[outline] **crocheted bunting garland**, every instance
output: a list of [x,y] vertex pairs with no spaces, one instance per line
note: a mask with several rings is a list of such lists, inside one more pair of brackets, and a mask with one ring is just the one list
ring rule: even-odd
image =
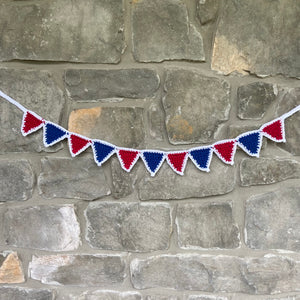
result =
[[118,157],[121,164],[121,166],[125,171],[130,172],[134,165],[137,161],[139,157],[140,152],[136,150],[132,149],[119,149],[117,152]]
[[144,151],[141,153],[141,157],[144,162],[147,169],[150,172],[151,176],[155,176],[155,175],[163,163],[165,158],[165,154],[164,152],[160,152],[156,150],[146,150],[148,151]]
[[252,131],[243,134],[238,137],[237,138],[238,143],[239,147],[243,149],[248,155],[253,156],[259,157],[260,150],[262,145],[262,134],[258,131]]
[[187,162],[188,156],[188,152],[171,152],[173,153],[168,153],[166,157],[167,161],[170,166],[177,174],[182,175],[184,174],[184,170]]
[[236,140],[223,140],[223,141],[216,143],[213,145],[213,149],[216,154],[224,163],[232,165],[234,164],[234,156],[236,151],[236,147],[237,145]]
[[46,121],[44,128],[43,142],[44,142],[45,147],[47,147],[51,146],[64,139],[68,136],[68,132],[63,128],[58,125],[48,121]]
[[105,142],[101,141],[94,140],[92,144],[92,146],[94,154],[94,159],[97,165],[100,166],[112,156],[115,152],[115,147],[112,145],[108,143],[103,143]]
[[72,158],[73,157],[77,156],[79,154],[89,147],[92,143],[92,141],[83,136],[73,133],[69,133],[69,140],[68,138],[69,143],[69,147]]
[[189,155],[190,158],[196,166],[199,169],[203,171],[209,172],[210,171],[209,167],[211,162],[212,156],[212,149],[209,147],[202,147],[200,148],[195,148],[190,150]]
[[41,128],[44,124],[44,122],[42,118],[33,112],[29,111],[26,111],[23,115],[22,123],[21,128],[21,132],[23,136],[27,136],[27,135],[32,133],[36,131]]
[[280,119],[273,121],[263,125],[261,128],[263,135],[276,142],[285,142],[285,136],[284,121]]

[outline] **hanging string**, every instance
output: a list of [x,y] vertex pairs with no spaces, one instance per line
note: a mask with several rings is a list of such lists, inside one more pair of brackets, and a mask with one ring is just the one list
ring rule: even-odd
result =
[[25,113],[28,110],[18,102],[7,95],[0,90],[0,96],[11,103],[12,104],[16,106],[18,108]]

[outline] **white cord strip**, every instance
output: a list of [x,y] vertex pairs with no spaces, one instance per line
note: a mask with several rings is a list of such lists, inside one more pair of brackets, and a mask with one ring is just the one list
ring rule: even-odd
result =
[[282,115],[281,118],[284,119],[288,118],[289,117],[299,111],[300,111],[300,105],[297,106],[288,112]]
[[12,104],[19,108],[21,110],[25,113],[27,111],[29,111],[27,109],[15,100],[10,97],[4,93],[0,90],[0,96],[11,103]]

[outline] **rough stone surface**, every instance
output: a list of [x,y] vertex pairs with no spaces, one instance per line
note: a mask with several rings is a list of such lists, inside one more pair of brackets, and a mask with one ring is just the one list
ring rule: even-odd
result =
[[289,0],[264,1],[260,0],[249,1],[245,0],[241,1],[230,0],[225,3],[219,20],[214,42],[212,60],[212,69],[220,71],[226,74],[230,73],[236,70],[242,73],[246,71],[260,75],[281,74],[299,77],[300,73],[300,65],[298,44],[294,42],[300,40],[300,31],[298,26],[298,22],[300,11],[300,7],[297,1]]
[[171,218],[171,211],[169,205],[165,204],[135,203],[113,203],[106,202],[102,203],[90,203],[85,213],[87,221],[87,231],[86,236],[89,243],[92,247],[108,250],[115,250],[139,252],[143,252],[168,249],[169,245],[169,239],[172,231]]
[[170,296],[164,295],[146,295],[144,298],[144,300],[179,300],[183,299],[178,296],[168,295]]
[[153,96],[157,89],[158,89],[160,80],[156,72],[150,69],[130,69],[108,70],[76,69],[70,69],[65,72],[65,87],[72,100],[81,101],[104,101],[108,98],[144,98]]
[[[1,90],[30,110],[35,112],[42,117],[55,123],[59,123],[62,111],[65,101],[61,90],[54,80],[53,74],[47,71],[41,71],[9,69],[0,69],[0,74]],[[60,147],[56,146],[45,149],[43,145],[42,130],[25,137],[23,137],[20,131],[23,113],[17,108],[11,104],[1,99],[0,104],[0,153],[9,152],[36,151],[41,152],[42,150],[55,151]],[[0,22],[3,20],[0,16]],[[3,12],[0,7],[1,14]],[[12,16],[9,17],[13,20]]]
[[34,182],[34,174],[31,166],[28,160],[0,160],[0,202],[13,201],[21,201],[30,199],[32,195]]
[[268,294],[290,292],[299,290],[300,275],[299,271],[300,267],[300,261],[281,256],[269,255],[260,258],[246,257],[217,256],[193,254],[185,254],[171,255],[168,254],[164,255],[159,255],[143,259],[134,259],[131,263],[131,278],[134,287],[138,289],[155,288],[169,288],[179,290],[196,290],[208,292],[222,292],[256,294]]
[[123,256],[113,255],[75,255],[68,254],[64,255],[33,256],[32,260],[29,265],[29,273],[31,278],[40,281],[45,284],[59,285],[94,286],[112,286],[123,283],[126,276],[125,269],[125,262]]
[[200,33],[189,21],[187,10],[185,4],[179,0],[164,0],[163,2],[158,0],[141,0],[132,2],[132,32],[133,54],[135,59],[140,62],[159,62],[165,60],[175,60],[182,59],[198,61],[203,61],[205,58],[204,54],[202,37]]
[[11,207],[6,210],[4,214],[3,234],[7,245],[18,247],[54,251],[68,251],[77,249],[80,244],[80,228],[75,213],[73,205],[66,205],[62,206],[52,206],[18,207]]
[[196,168],[190,160],[188,163],[184,176],[178,176],[165,162],[154,178],[149,175],[144,177],[138,184],[139,199],[144,200],[168,200],[177,199],[194,198],[192,197],[198,198],[229,193],[234,189],[236,180],[234,167],[230,167],[221,162],[216,157],[212,159],[211,170],[209,173],[203,172]]
[[136,181],[137,177],[136,170],[137,170],[137,166],[134,167],[131,172],[127,172],[123,170],[118,159],[116,158],[111,158],[111,163],[112,185],[112,194],[114,198],[119,199],[127,196],[133,193],[134,189],[134,185]]
[[266,112],[270,106],[275,100],[278,93],[277,86],[272,84],[261,82],[255,82],[250,84],[244,85],[239,87],[237,91],[238,111],[238,117],[242,119],[262,119]]
[[108,186],[102,169],[96,165],[93,159],[81,157],[71,158],[64,158],[46,157],[41,160],[42,166],[42,172],[38,178],[38,186],[41,195],[46,198],[67,198],[89,200],[93,200],[110,194],[110,190]]
[[220,296],[216,296],[200,295],[191,295],[187,297],[186,300],[230,300],[231,298]]
[[[294,155],[299,156],[300,154],[299,139],[300,141],[300,125],[299,127],[300,119],[300,114],[299,112],[285,120],[285,129],[286,143],[282,143],[278,144],[278,146],[291,153]],[[300,88],[295,88],[288,91],[278,104],[277,113],[278,116],[284,114],[300,104]]]
[[69,118],[69,130],[94,139],[101,139],[117,145],[117,146],[135,148],[144,144],[145,133],[144,132],[143,108],[135,107],[96,107],[89,109],[80,109],[72,111]]
[[76,295],[71,295],[66,299],[71,300],[141,300],[143,299],[141,294],[137,292],[120,292],[109,290],[98,290],[94,291],[88,291],[81,294],[80,296]]
[[158,141],[163,141],[164,139],[164,133],[165,129],[164,120],[164,116],[158,104],[152,103],[149,108],[148,111],[149,129],[150,137]]
[[220,4],[220,1],[218,0],[198,0],[197,10],[198,14],[198,17],[201,23],[201,24],[205,24],[209,22],[215,21],[215,20],[217,16]]
[[13,59],[26,60],[47,60],[81,62],[108,63],[116,63],[120,61],[120,56],[124,49],[123,34],[123,21],[122,0],[116,0],[111,1],[101,0],[88,0],[83,3],[79,0],[55,0],[51,1],[39,1],[35,3],[28,3],[24,1],[15,4],[13,0],[0,6],[0,28],[2,28],[2,37],[0,47],[0,60],[4,61]]
[[232,214],[232,208],[229,203],[215,204],[211,204],[205,205],[192,203],[190,204],[179,204],[177,207],[176,219],[179,247],[186,249],[201,248],[237,248],[239,245],[239,231],[237,226],[234,222]]
[[167,71],[165,86],[166,95],[163,100],[163,104],[166,115],[166,127],[169,140],[172,144],[202,143],[211,142],[220,124],[228,120],[230,107],[230,93],[229,84],[225,81],[218,78],[204,76],[197,71],[182,69],[171,69]]
[[270,184],[283,181],[289,179],[296,178],[300,178],[300,163],[295,160],[290,159],[286,158],[264,158],[262,157],[258,159],[248,158],[243,159],[240,165],[240,177],[242,186],[250,186],[257,185]]
[[295,187],[293,188],[283,188],[277,191],[254,196],[249,199],[246,204],[246,215],[245,219],[246,235],[246,243],[250,248],[261,249],[283,249],[295,251],[300,251],[300,187]]
[[266,300],[300,300],[300,295],[294,295],[292,296],[281,297],[277,298],[278,297],[274,298],[269,298]]
[[33,289],[21,287],[11,287],[5,286],[7,287],[0,287],[0,300],[21,300],[25,299],[44,300],[53,300],[56,298],[51,290],[43,289]]
[[[9,252],[6,252],[0,253],[0,282],[1,284],[8,283],[21,283],[25,282],[24,274],[23,273],[21,261],[20,261],[17,253],[8,251]],[[1,298],[1,288],[0,290],[0,300]]]

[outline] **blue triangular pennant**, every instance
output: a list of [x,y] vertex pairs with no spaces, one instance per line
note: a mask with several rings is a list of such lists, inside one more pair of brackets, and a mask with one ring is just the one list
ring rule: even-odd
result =
[[147,150],[142,153],[142,160],[143,160],[148,171],[150,172],[151,176],[154,176],[159,169],[163,162],[165,158],[165,156],[164,152],[161,152],[153,150]]
[[100,166],[113,155],[115,151],[115,147],[113,145],[99,141],[94,140],[92,146],[94,153],[94,158],[97,165]]
[[195,148],[189,151],[190,157],[191,159],[194,163],[200,170],[209,172],[209,168],[212,157],[212,149],[209,147],[205,147],[201,148]]
[[48,147],[53,145],[67,137],[68,133],[66,130],[58,125],[47,121],[44,127],[44,138],[43,136],[44,144],[47,148]]
[[255,156],[258,157],[261,148],[262,140],[262,136],[260,132],[258,131],[252,131],[241,135],[237,138],[239,147],[243,149],[245,152],[251,156]]

